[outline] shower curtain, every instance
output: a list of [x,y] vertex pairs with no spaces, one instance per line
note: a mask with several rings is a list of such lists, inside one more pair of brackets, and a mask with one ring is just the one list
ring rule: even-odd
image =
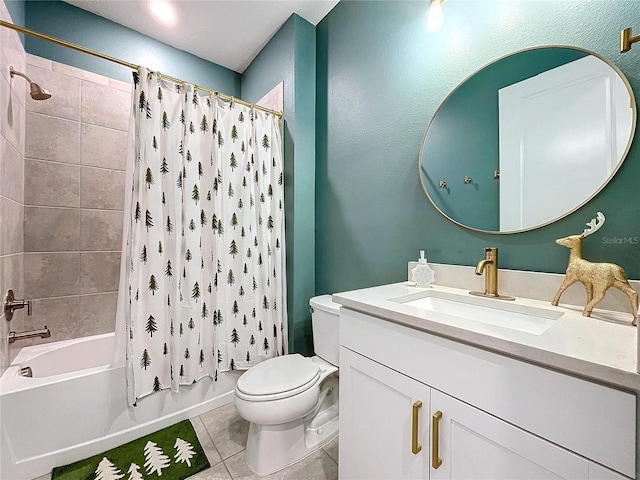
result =
[[120,307],[127,337],[126,362],[129,404],[133,405],[143,396],[168,387],[177,392],[180,385],[191,384],[206,376],[216,379],[220,371],[247,368],[267,358],[287,353],[283,179],[281,123],[276,116],[246,106],[222,101],[217,95],[199,96],[192,85],[171,84],[156,73],[141,69],[134,76],[132,123],[133,140],[129,162],[130,191],[127,196],[125,235],[120,288]]

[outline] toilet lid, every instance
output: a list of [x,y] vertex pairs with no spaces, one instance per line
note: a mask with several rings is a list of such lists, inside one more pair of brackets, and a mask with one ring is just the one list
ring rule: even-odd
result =
[[237,382],[237,389],[244,394],[256,396],[261,396],[279,394],[298,389],[308,384],[312,385],[320,376],[320,367],[309,359],[298,354],[290,354],[277,357],[267,360],[251,368],[240,377]]

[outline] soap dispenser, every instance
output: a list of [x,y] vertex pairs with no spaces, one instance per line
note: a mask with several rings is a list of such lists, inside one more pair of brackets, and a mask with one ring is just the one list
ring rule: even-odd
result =
[[433,283],[435,279],[435,273],[431,267],[428,264],[424,254],[424,250],[420,250],[420,257],[418,260],[418,265],[412,269],[412,280],[416,283],[416,287],[423,288],[429,287]]

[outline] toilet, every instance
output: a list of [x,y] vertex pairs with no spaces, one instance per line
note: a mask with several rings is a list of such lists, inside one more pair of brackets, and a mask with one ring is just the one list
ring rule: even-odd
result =
[[250,469],[260,475],[270,474],[295,463],[321,448],[338,435],[338,375],[339,353],[339,305],[331,301],[331,295],[323,295],[310,299],[315,356],[308,358],[296,353],[269,359],[247,370],[237,381],[234,402],[238,414],[250,422],[245,458]]

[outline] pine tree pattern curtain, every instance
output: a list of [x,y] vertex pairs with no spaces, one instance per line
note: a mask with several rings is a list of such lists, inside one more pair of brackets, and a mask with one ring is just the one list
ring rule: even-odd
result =
[[158,74],[141,69],[135,73],[132,115],[133,131],[131,203],[124,207],[130,214],[120,289],[120,295],[126,295],[127,367],[128,399],[132,405],[143,396],[168,387],[177,392],[180,385],[189,385],[208,375],[216,380],[220,371],[247,368],[267,358],[287,353],[283,180],[281,124],[277,117],[242,105],[226,102],[213,95],[206,97],[198,95],[192,85],[178,85],[162,80]]

